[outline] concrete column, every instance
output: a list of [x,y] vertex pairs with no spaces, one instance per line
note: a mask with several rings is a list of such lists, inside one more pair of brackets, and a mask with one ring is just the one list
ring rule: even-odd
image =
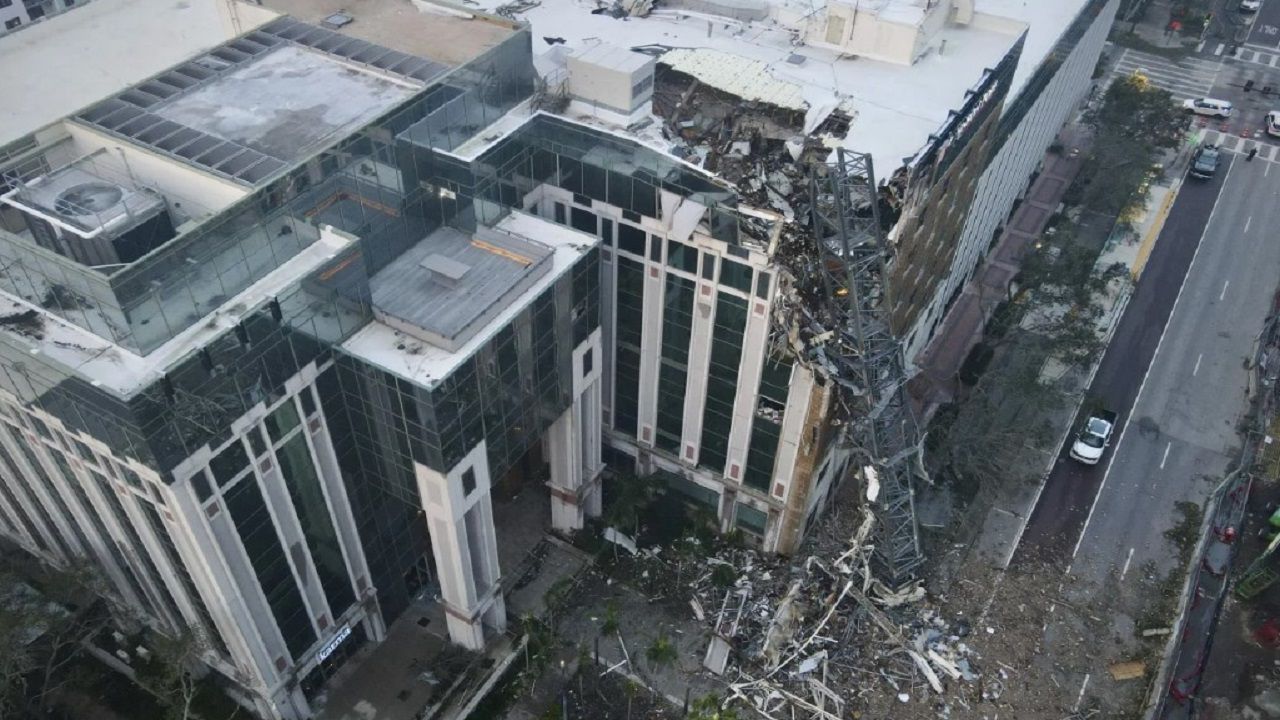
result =
[[601,511],[601,496],[598,479],[603,466],[600,457],[602,439],[601,425],[602,368],[597,365],[602,346],[602,333],[598,329],[573,352],[574,401],[549,428],[546,435],[551,474],[552,528],[570,532],[582,528],[586,516],[597,516]]
[[[650,449],[654,444],[657,409],[657,395],[663,324],[665,274],[661,263],[645,260],[645,271],[638,393],[638,441],[641,446]],[[646,252],[652,236],[646,241]]]
[[802,436],[808,429],[806,424],[814,383],[813,372],[802,363],[794,363],[776,455],[772,486],[770,490],[771,496],[784,501],[792,484],[799,450],[804,440]]
[[485,442],[481,440],[449,473],[443,474],[420,464],[415,464],[418,485],[429,524],[432,548],[451,640],[472,650],[482,650],[485,645],[485,625],[501,633],[506,627],[505,609],[498,582],[500,575],[490,493],[491,484]]

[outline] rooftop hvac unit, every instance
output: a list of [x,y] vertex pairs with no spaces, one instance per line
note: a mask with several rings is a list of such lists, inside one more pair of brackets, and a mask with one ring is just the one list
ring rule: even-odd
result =
[[104,266],[130,263],[174,237],[175,233],[164,198],[157,192],[117,178],[106,178],[88,157],[27,183],[21,183],[0,199],[22,212],[34,239],[39,245],[89,266]]

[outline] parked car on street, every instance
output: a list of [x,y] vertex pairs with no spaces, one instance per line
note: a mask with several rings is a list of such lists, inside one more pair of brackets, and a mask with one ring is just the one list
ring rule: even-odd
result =
[[1077,436],[1069,451],[1070,457],[1084,464],[1093,465],[1097,464],[1108,446],[1116,424],[1117,413],[1105,410],[1100,410],[1091,414]]
[[1260,8],[1263,0],[1241,0],[1239,7],[1239,11],[1249,13],[1257,12]]
[[1202,179],[1211,179],[1216,172],[1220,159],[1220,151],[1215,145],[1205,144],[1198,149],[1192,159],[1189,170],[1191,176]]
[[1195,114],[1214,117],[1227,118],[1231,117],[1234,108],[1231,102],[1224,100],[1210,98],[1184,99],[1182,107],[1187,111]]
[[1280,137],[1280,110],[1274,110],[1267,113],[1266,120],[1266,131],[1268,135],[1275,137]]

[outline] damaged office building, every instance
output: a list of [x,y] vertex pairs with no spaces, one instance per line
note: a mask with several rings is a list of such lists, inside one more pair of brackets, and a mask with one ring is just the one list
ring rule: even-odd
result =
[[[54,566],[88,559],[103,572],[107,596],[158,633],[197,632],[206,664],[240,702],[269,718],[309,718],[323,703],[330,681],[364,643],[378,643],[410,608],[430,604],[453,643],[482,650],[506,629],[507,573],[524,561],[531,533],[580,530],[626,481],[658,485],[770,553],[794,553],[841,482],[856,476],[874,505],[882,580],[895,587],[911,579],[920,561],[910,489],[919,472],[918,435],[902,388],[912,361],[1010,209],[1064,116],[1084,92],[1117,2],[1077,0],[1042,14],[1011,0],[891,0],[824,7],[769,5],[698,3],[696,18],[678,8],[591,12],[564,0],[500,12],[432,14],[369,3],[333,17],[291,17],[265,4],[218,3],[224,34],[159,66],[120,65],[134,76],[127,88],[80,76],[63,103],[27,103],[0,153],[6,186],[0,204],[0,534]],[[437,56],[420,40],[446,22],[486,46],[472,57]],[[85,52],[121,58],[130,31],[103,23]],[[180,9],[154,4],[153,24]],[[542,23],[577,36],[546,38]]]

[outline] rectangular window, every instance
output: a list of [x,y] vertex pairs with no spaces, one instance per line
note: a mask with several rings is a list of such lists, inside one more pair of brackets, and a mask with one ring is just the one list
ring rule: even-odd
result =
[[765,492],[769,492],[789,388],[792,366],[790,360],[778,361],[767,359],[762,369],[756,408],[752,425],[743,480],[744,485]]
[[75,438],[71,438],[71,442],[79,456],[85,461],[93,464],[97,464],[97,458],[95,454],[87,445]]
[[193,475],[190,480],[192,487],[198,498],[202,503],[210,497],[212,493],[210,485],[204,471],[202,470]]
[[738,380],[747,310],[746,300],[719,292],[714,322],[703,424],[699,464],[718,474],[724,472]]
[[618,248],[621,250],[643,258],[645,256],[646,234],[643,230],[625,223],[619,223],[617,228],[618,232]]
[[156,537],[168,561],[174,569],[183,589],[187,595],[200,618],[205,637],[211,640],[223,658],[230,657],[230,652],[223,640],[199,592],[173,542],[167,528],[152,505],[139,499],[137,504]]
[[593,369],[593,356],[591,348],[587,348],[584,352],[582,358],[582,376],[589,376]]
[[237,475],[248,467],[250,461],[241,442],[238,438],[210,461],[210,468],[219,485],[224,487],[237,477]]
[[311,389],[308,386],[299,393],[298,397],[302,405],[304,417],[309,417],[316,412],[316,404]]
[[266,420],[266,425],[270,437],[273,443],[277,443],[301,423],[295,406],[292,399],[288,399],[278,408],[269,415]]
[[464,496],[469,496],[476,488],[476,476],[473,468],[468,468],[461,474],[461,484]]
[[137,489],[141,489],[144,484],[140,476],[131,469],[123,465],[116,465],[120,473],[125,479],[128,485]]
[[711,253],[703,253],[702,260],[702,270],[701,275],[704,280],[712,281],[715,277],[715,255]]
[[250,428],[246,435],[252,450],[254,457],[258,457],[264,454],[267,450],[267,445],[260,430],[255,426]]
[[725,259],[722,263],[720,274],[720,284],[744,292],[751,292],[752,268],[748,265]]
[[613,220],[606,218],[601,218],[600,223],[600,234],[603,244],[607,246],[613,246]]
[[633,436],[637,435],[640,351],[644,288],[644,269],[642,265],[625,257],[619,256],[617,284],[617,313],[616,336],[614,428]]
[[673,453],[678,453],[683,431],[684,408],[688,371],[687,365],[693,318],[694,282],[674,274],[667,274],[665,290],[658,386],[657,421],[655,446]]
[[553,214],[553,218],[555,222],[562,225],[566,223],[566,209],[564,203],[554,203]]
[[571,225],[574,229],[588,233],[594,236],[598,233],[597,224],[597,217],[592,212],[575,207],[571,209]]
[[278,627],[293,658],[299,658],[317,639],[305,604],[256,480],[251,476],[247,481],[239,483],[226,492],[225,498],[231,518]]
[[771,279],[771,274],[763,271],[757,274],[756,283],[756,297],[763,299],[768,299],[769,288]]
[[698,252],[694,247],[675,241],[668,241],[667,245],[668,259],[668,264],[673,267],[692,274],[697,272]]
[[649,260],[656,262],[662,262],[662,239],[656,235],[650,235],[650,247]]
[[5,21],[5,28],[10,30],[15,29],[21,25],[21,18],[16,17],[9,20]]
[[333,617],[338,619],[355,601],[347,568],[320,480],[317,474],[305,435],[298,433],[280,447],[277,454],[282,476],[296,512]]
[[741,503],[736,503],[735,523],[736,527],[744,531],[760,536],[764,535],[767,522],[767,513],[752,506]]
[[[143,544],[140,535],[127,514],[119,496],[111,485],[101,476],[95,473],[89,473],[95,480],[100,493],[127,537],[133,555],[140,561],[141,569],[151,583],[160,592],[160,601],[168,610],[175,622],[182,622],[183,618],[163,578],[150,553]],[[163,617],[153,603],[153,612],[159,617]]]

